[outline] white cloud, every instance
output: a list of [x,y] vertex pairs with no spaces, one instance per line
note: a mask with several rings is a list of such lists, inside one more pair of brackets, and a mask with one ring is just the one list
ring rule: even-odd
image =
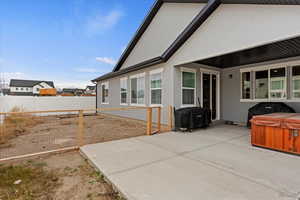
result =
[[115,65],[117,61],[112,58],[106,57],[96,57],[96,60],[103,63],[111,65]]
[[104,15],[101,13],[88,18],[86,25],[86,31],[89,37],[90,36],[91,36],[99,34],[111,29],[118,23],[122,16],[124,16],[123,12],[120,10],[114,9],[116,10],[111,10],[111,11]]
[[101,71],[95,68],[76,68],[74,69],[76,72],[89,73],[96,73],[101,72]]

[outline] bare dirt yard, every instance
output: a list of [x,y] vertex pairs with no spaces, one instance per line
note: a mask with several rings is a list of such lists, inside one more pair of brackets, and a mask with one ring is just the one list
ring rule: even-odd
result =
[[95,171],[83,158],[78,152],[69,152],[67,153],[59,154],[40,157],[29,160],[17,161],[0,165],[0,199],[3,200],[120,200],[122,199],[104,179],[103,175]]
[[[16,116],[12,119],[8,119],[11,128],[4,129],[6,133],[10,132],[8,138],[3,142],[0,141],[0,159],[9,157],[46,151],[75,146],[78,144],[78,116],[74,115],[61,115],[59,116],[45,116],[41,117],[23,116]],[[146,125],[145,121],[131,119],[105,114],[99,114],[97,115],[89,115],[84,117],[84,143],[97,143],[144,135],[146,134]]]

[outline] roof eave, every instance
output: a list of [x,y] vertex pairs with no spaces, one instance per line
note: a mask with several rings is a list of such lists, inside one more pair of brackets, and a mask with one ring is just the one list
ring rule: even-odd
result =
[[97,78],[92,80],[92,82],[97,82],[111,78],[118,76],[135,71],[143,69],[147,67],[154,66],[152,65],[160,64],[164,62],[164,59],[161,57],[156,57],[151,59],[150,59],[143,62],[127,68],[115,72],[111,72]]

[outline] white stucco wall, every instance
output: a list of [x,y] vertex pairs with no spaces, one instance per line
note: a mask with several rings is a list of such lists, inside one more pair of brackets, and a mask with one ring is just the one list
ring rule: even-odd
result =
[[300,17],[300,6],[294,5],[263,5],[229,4],[222,4],[206,21],[185,43],[173,56],[170,61],[176,65],[225,54],[227,53],[254,47],[273,42],[298,36],[300,35],[300,25],[299,21]]
[[63,110],[84,109],[91,109],[95,108],[96,98],[94,97],[63,97],[59,96],[55,97],[43,97],[23,96],[0,96],[0,112],[7,112],[11,110],[12,108],[17,107],[22,108],[26,111],[33,111],[56,110]]
[[164,3],[136,45],[120,69],[125,68],[141,62],[161,55],[165,51],[192,20],[200,11],[204,6],[206,4],[180,3]]

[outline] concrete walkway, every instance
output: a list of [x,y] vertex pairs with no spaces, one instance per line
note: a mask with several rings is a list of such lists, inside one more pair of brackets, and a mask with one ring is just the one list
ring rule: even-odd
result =
[[169,133],[152,136],[146,136],[85,146],[81,148],[82,152],[129,200],[297,200],[300,195],[300,157],[254,147],[250,145],[248,129],[234,126],[220,125],[208,129],[186,134],[180,133]]

